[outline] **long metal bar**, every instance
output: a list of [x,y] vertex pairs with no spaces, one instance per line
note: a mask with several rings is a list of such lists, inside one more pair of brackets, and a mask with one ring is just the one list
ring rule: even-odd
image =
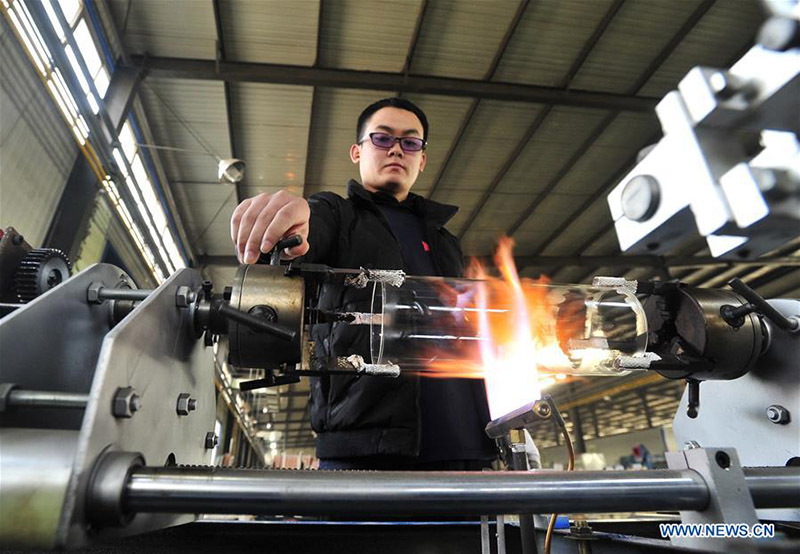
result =
[[149,289],[143,289],[107,288],[103,287],[98,292],[98,300],[118,300],[141,301],[145,300],[153,291]]
[[429,94],[575,106],[642,112],[651,112],[658,100],[654,98],[583,90],[563,90],[553,87],[467,79],[416,75],[405,75],[398,73],[245,62],[218,62],[214,60],[132,56],[133,63],[144,68],[149,76],[161,78],[208,80],[235,82],[254,82],[339,88],[395,91],[401,89],[407,93]]
[[[133,471],[122,494],[125,507],[130,512],[328,515],[367,515],[434,514],[467,515],[525,512],[550,513],[673,510],[705,510],[710,498],[707,486],[699,474],[691,470],[606,471],[576,472],[308,472],[186,467],[145,467]],[[746,480],[757,508],[790,507],[799,504],[800,467],[745,469]]]
[[53,408],[85,409],[88,403],[89,394],[85,393],[73,393],[54,391],[43,391],[33,390],[15,389],[10,392],[7,400],[7,404],[12,407],[30,407]]

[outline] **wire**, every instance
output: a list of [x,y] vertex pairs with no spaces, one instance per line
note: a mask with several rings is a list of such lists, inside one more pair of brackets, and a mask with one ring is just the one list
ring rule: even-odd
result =
[[[568,453],[568,466],[567,471],[574,471],[575,454],[572,441],[563,418],[551,398],[549,396],[545,398],[550,405],[554,418],[560,429],[564,438]],[[553,513],[548,525],[545,537],[544,554],[550,554],[553,531],[558,517],[558,513]]]

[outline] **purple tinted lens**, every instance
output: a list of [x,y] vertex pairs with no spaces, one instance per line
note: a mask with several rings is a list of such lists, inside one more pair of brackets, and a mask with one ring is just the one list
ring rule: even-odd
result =
[[400,144],[401,148],[405,151],[413,152],[420,151],[422,148],[424,143],[422,139],[410,137],[400,138]]
[[394,145],[395,139],[393,135],[382,133],[372,133],[370,136],[372,143],[376,146],[383,148],[390,148]]

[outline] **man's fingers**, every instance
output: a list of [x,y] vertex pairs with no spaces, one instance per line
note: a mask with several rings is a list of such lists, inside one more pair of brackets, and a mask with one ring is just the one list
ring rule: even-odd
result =
[[[253,262],[248,262],[248,242],[253,235],[254,226],[260,225],[262,228],[268,225],[274,211],[269,208],[274,203],[279,203],[283,201],[279,194],[271,195],[264,193],[254,197],[253,201],[247,209],[242,217],[236,241],[240,259],[246,263],[255,263],[255,259]],[[266,224],[259,225],[259,220],[266,217]],[[258,258],[257,247],[255,258]]]
[[238,232],[241,220],[246,210],[252,202],[252,198],[248,198],[241,202],[235,209],[232,215],[231,220],[231,239],[234,244],[237,242]]
[[242,257],[245,263],[256,263],[261,252],[267,252],[271,249],[271,245],[264,245],[262,240],[266,230],[273,222],[276,215],[281,210],[292,200],[291,196],[279,193],[272,196],[267,204],[260,210],[253,224],[250,228],[250,232],[243,245],[239,245],[243,252]]
[[[264,233],[261,243],[261,251],[269,251],[280,239],[296,234],[300,234],[305,243],[308,235],[308,223],[309,211],[305,202],[293,202],[281,208],[276,214]],[[294,228],[298,228],[298,232],[294,232]],[[304,233],[302,232],[305,226]]]

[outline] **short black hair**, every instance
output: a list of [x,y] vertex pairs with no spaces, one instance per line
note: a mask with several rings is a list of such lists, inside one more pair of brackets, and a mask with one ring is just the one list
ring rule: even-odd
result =
[[407,99],[396,97],[390,97],[375,102],[366,107],[358,117],[356,133],[356,142],[362,140],[362,135],[366,124],[370,117],[379,110],[386,107],[392,107],[409,111],[416,115],[423,127],[423,140],[427,140],[428,130],[428,122],[425,113],[415,104]]

